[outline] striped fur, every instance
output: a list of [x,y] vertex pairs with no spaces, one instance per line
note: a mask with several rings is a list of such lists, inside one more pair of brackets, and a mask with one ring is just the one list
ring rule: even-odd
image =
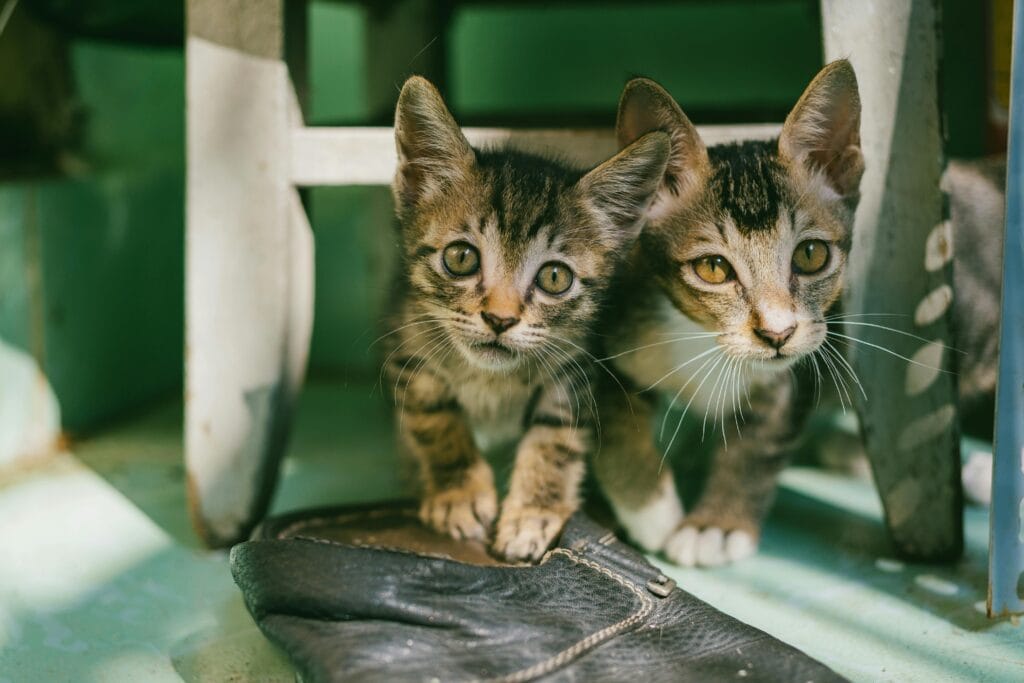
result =
[[[615,157],[587,173],[543,157],[510,150],[476,150],[470,147],[434,87],[416,76],[406,83],[398,101],[395,130],[400,162],[393,187],[401,230],[402,263],[389,322],[384,369],[393,392],[402,445],[419,465],[423,489],[421,519],[455,538],[488,539],[498,508],[492,473],[479,452],[489,445],[510,440],[519,442],[510,487],[498,518],[494,544],[497,553],[516,560],[539,559],[576,507],[586,454],[593,444],[596,412],[592,396],[591,332],[613,273],[639,231],[643,215],[662,175],[668,154],[668,137],[660,133],[644,136]],[[573,273],[565,292],[552,294],[541,286],[539,273],[550,263]],[[478,269],[458,275],[445,263],[446,248],[475,252]]]
[[[724,442],[717,453],[702,497],[673,535],[657,534],[671,559],[687,564],[721,564],[753,551],[775,488],[775,481],[808,413],[807,392],[797,392],[792,378],[807,372],[808,364],[796,365],[821,349],[828,329],[825,319],[841,293],[863,163],[859,138],[860,109],[855,76],[847,61],[826,65],[794,107],[778,140],[704,147],[696,130],[669,95],[654,82],[640,78],[627,85],[620,103],[618,133],[622,145],[656,129],[670,133],[673,143],[668,169],[626,273],[618,285],[606,332],[616,370],[638,389],[655,386],[677,404],[712,417],[712,432],[719,421]],[[649,523],[637,510],[677,508],[657,500],[670,495],[658,469],[662,455],[652,441],[638,445],[636,419],[612,403],[601,413],[606,437],[597,475],[621,519]],[[828,260],[814,273],[801,272],[793,265],[797,248],[808,239],[827,245]],[[716,254],[731,265],[732,276],[717,284],[700,277],[699,262]],[[634,538],[652,537],[646,528],[629,529]],[[651,430],[640,428],[644,440]]]

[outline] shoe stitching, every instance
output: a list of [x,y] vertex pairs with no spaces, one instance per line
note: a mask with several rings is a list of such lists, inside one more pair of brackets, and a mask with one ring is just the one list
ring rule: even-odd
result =
[[579,556],[567,549],[556,548],[545,555],[544,561],[554,554],[564,555],[572,561],[586,566],[607,576],[634,593],[641,602],[641,608],[620,621],[590,635],[549,658],[530,667],[500,677],[485,679],[484,683],[521,683],[544,675],[564,666],[585,652],[643,621],[653,611],[654,601],[635,585],[623,576],[603,566]]

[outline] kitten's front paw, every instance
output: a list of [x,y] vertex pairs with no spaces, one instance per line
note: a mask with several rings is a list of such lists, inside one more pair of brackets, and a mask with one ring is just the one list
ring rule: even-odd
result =
[[436,530],[457,539],[487,540],[491,528],[497,513],[497,499],[495,490],[492,484],[468,484],[437,492],[428,496],[422,501],[419,514],[422,522]]
[[709,567],[719,566],[742,560],[755,554],[758,546],[757,534],[746,528],[738,528],[712,524],[697,525],[687,520],[668,538],[664,551],[667,559],[678,565],[690,567],[694,566]]
[[511,561],[536,561],[542,557],[561,530],[568,516],[544,508],[532,507],[511,508],[505,507],[498,523],[494,549],[497,554]]

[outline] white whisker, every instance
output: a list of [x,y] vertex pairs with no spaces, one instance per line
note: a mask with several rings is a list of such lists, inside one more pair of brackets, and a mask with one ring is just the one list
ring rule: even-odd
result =
[[[839,321],[843,325],[849,325],[870,327],[887,331],[917,340],[931,344],[935,342],[933,340],[887,326],[872,323],[855,321]],[[943,348],[966,356],[966,352],[950,346],[942,345]]]
[[668,377],[676,373],[692,363],[714,352],[725,350],[721,347],[716,345],[715,347],[704,351],[681,364],[675,367],[652,384],[645,389],[645,391],[649,391],[654,388]]
[[708,333],[699,335],[678,337],[676,338],[655,342],[632,348],[600,359],[602,361],[606,361],[613,360],[632,353],[650,348],[687,341],[691,341],[705,339],[720,336],[716,333]]
[[876,349],[884,352],[914,365],[934,370],[948,374],[957,374],[951,371],[921,363],[882,346],[860,339],[847,335],[832,331],[828,331],[827,334]]

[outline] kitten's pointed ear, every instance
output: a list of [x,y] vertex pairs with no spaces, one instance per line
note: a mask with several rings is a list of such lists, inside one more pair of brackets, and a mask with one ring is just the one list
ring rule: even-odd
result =
[[654,81],[644,78],[635,78],[628,82],[620,98],[616,128],[619,147],[624,148],[649,132],[662,131],[670,136],[671,149],[665,173],[651,208],[651,214],[656,215],[674,202],[685,199],[702,186],[710,166],[706,148],[696,129],[669,93]]
[[821,173],[826,181],[829,189],[841,197],[856,198],[864,166],[860,143],[860,120],[861,108],[856,75],[849,61],[842,59],[826,65],[811,82],[785,121],[779,140],[779,155],[813,173]]
[[653,132],[643,137],[585,175],[577,184],[586,208],[594,214],[604,229],[603,241],[615,245],[620,245],[633,239],[638,235],[646,219],[646,213],[664,175],[670,147],[668,134]]
[[398,157],[398,166],[393,190],[399,208],[414,205],[432,197],[462,179],[475,162],[474,152],[434,86],[423,77],[413,76],[406,81],[399,96],[395,117],[395,134]]

